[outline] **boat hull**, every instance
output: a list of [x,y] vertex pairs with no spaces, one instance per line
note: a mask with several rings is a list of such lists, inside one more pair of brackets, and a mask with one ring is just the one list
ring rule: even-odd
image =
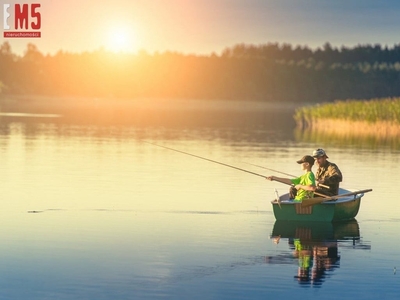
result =
[[301,203],[295,202],[291,200],[284,200],[279,203],[275,200],[271,202],[273,206],[273,210],[276,220],[291,221],[316,221],[327,222],[351,220],[355,218],[358,213],[360,207],[361,199],[364,194],[360,194],[355,197],[351,197],[341,198],[335,201],[328,201],[310,206],[306,207],[302,207]]

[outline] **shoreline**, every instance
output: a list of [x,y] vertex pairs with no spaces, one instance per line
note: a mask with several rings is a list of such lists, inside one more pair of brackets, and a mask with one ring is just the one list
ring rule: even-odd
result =
[[383,140],[393,138],[400,136],[400,125],[393,122],[383,121],[372,122],[362,121],[357,121],[334,119],[326,119],[322,120],[318,119],[312,119],[307,126],[303,126],[303,130],[309,130],[313,132],[317,132],[323,134],[327,134],[345,138],[348,137],[374,137],[380,140]]
[[107,98],[85,97],[48,96],[28,95],[4,95],[0,100],[0,105],[5,112],[17,110],[42,110],[58,112],[64,110],[77,110],[96,109],[119,110],[130,110],[134,111],[141,110],[156,110],[175,111],[190,110],[194,111],[237,112],[258,112],[275,110],[294,111],[306,103],[299,104],[294,102],[288,103],[284,103],[271,101],[241,100],[233,100],[217,99],[213,100],[186,98],[117,98],[111,97]]

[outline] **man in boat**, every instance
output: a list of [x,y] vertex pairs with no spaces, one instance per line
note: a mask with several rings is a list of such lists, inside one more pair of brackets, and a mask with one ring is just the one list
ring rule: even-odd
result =
[[315,175],[316,179],[316,192],[329,196],[338,195],[339,191],[339,183],[342,182],[343,178],[342,174],[340,170],[336,164],[332,163],[327,160],[328,157],[323,149],[314,150],[312,155],[315,159],[316,163],[318,164],[318,168]]
[[298,177],[293,179],[277,177],[275,176],[270,176],[266,178],[271,181],[275,180],[292,186],[289,191],[290,195],[290,199],[294,199],[296,201],[302,201],[303,199],[312,198],[316,187],[316,183],[314,174],[311,170],[313,165],[315,161],[313,157],[309,155],[306,155],[296,163],[301,164],[302,168],[305,172],[304,174]]

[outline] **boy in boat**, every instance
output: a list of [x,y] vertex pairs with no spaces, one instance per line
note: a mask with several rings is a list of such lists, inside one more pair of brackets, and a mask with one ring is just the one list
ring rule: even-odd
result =
[[312,156],[306,155],[296,163],[300,164],[305,173],[297,178],[291,179],[272,176],[267,177],[267,179],[272,181],[274,180],[291,185],[295,185],[290,188],[290,199],[294,199],[296,201],[301,201],[304,199],[311,198],[313,197],[316,186],[315,176],[311,170],[315,160]]
[[318,165],[317,171],[315,175],[317,184],[316,185],[316,192],[329,196],[338,195],[339,191],[339,183],[342,182],[343,177],[341,172],[337,165],[328,161],[327,159],[328,157],[323,149],[318,149],[313,151],[313,156]]

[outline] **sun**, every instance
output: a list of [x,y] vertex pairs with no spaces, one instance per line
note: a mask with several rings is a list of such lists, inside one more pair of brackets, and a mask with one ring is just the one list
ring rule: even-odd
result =
[[106,48],[113,52],[133,52],[137,46],[137,42],[132,28],[121,26],[115,26],[109,30],[107,44]]

